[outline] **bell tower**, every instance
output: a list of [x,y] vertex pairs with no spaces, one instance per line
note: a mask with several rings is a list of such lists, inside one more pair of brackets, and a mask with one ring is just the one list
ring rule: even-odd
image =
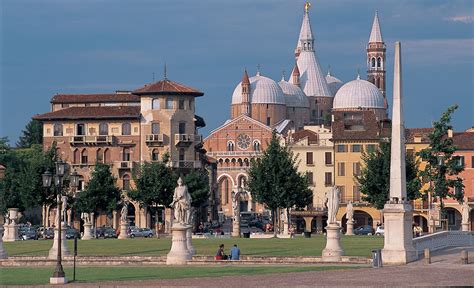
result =
[[369,40],[366,51],[367,51],[367,80],[377,86],[382,93],[384,97],[385,109],[389,108],[388,107],[388,103],[386,99],[386,46],[383,40],[378,17],[378,13],[376,10]]

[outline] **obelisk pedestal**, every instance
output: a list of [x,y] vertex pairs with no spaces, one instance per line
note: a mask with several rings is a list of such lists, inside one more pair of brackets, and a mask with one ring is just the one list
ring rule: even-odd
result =
[[[66,256],[70,256],[71,254],[68,247],[66,239],[66,226],[64,222],[62,222],[61,231],[61,249],[62,257]],[[57,227],[54,230],[54,236],[53,245],[51,249],[49,251],[48,259],[57,259],[58,246],[59,230]]]
[[[0,237],[0,259],[4,259],[8,258],[8,257],[7,253],[4,248],[3,243],[2,237]],[[4,224],[0,224],[0,236],[3,235],[4,230],[3,225]]]
[[170,251],[167,255],[166,265],[183,265],[187,264],[187,261],[193,259],[188,250],[187,243],[187,232],[188,228],[187,226],[178,224],[179,225],[175,225],[171,228],[172,236],[172,245]]
[[86,224],[84,224],[84,230],[83,235],[81,239],[82,240],[91,240],[92,238],[92,233],[91,228],[92,224],[88,223]]
[[341,229],[338,224],[332,223],[325,227],[327,234],[326,236],[327,240],[325,249],[322,252],[322,262],[340,262],[344,253],[344,252],[340,244],[340,235],[341,235],[340,231]]
[[120,226],[120,233],[118,237],[118,239],[125,239],[129,238],[129,235],[127,234],[129,226],[127,222],[121,221]]
[[189,253],[191,257],[195,255],[196,251],[192,243],[192,230],[193,226],[191,225],[190,224],[186,232],[186,238],[187,248]]
[[347,221],[346,226],[347,226],[347,230],[345,234],[345,235],[349,236],[354,235],[353,229],[354,223],[353,221]]

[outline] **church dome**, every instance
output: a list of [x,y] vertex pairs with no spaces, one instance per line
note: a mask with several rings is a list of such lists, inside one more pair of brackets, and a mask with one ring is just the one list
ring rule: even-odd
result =
[[300,107],[309,108],[309,102],[308,98],[301,89],[297,86],[286,81],[282,80],[281,80],[278,84],[281,88],[284,94],[285,102],[288,107]]
[[334,96],[337,92],[343,85],[344,84],[342,81],[328,73],[325,79],[328,85],[328,87],[332,95]]
[[361,80],[358,76],[358,79],[349,82],[342,86],[338,91],[335,96],[333,104],[333,109],[364,108],[377,108],[384,109],[384,98],[382,94],[378,88],[373,84],[365,80]]
[[[250,100],[251,104],[281,104],[285,105],[285,99],[284,94],[282,90],[278,84],[273,80],[269,78],[257,74],[257,76],[249,77],[250,83]],[[242,101],[242,82],[240,82],[234,90],[232,97],[232,104],[240,104]]]

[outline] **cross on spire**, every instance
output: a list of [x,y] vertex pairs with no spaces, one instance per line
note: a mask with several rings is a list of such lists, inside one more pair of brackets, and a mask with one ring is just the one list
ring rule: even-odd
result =
[[164,67],[164,79],[167,80],[167,66],[165,62]]

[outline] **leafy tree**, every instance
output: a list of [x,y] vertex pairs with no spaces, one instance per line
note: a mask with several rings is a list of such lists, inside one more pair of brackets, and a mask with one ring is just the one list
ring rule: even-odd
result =
[[[360,175],[355,177],[360,186],[360,190],[363,195],[362,200],[369,202],[371,204],[378,209],[383,209],[385,203],[389,200],[390,180],[390,166],[391,146],[391,142],[381,142],[378,149],[372,152],[363,152],[362,156],[363,164]],[[406,173],[407,195],[408,200],[413,200],[421,197],[420,188],[421,190],[421,182],[418,176],[418,167],[419,165],[413,154],[406,154]]]
[[[249,175],[248,188],[252,196],[257,202],[265,204],[272,212],[272,218],[276,228],[276,213],[278,208],[283,208],[287,209],[295,206],[301,208],[312,202],[312,193],[308,186],[306,177],[297,171],[296,159],[287,146],[281,146],[276,132],[273,132],[271,140],[262,157],[256,160],[252,159],[252,165],[249,171]],[[274,231],[276,237],[276,229]]]
[[459,158],[452,156],[457,149],[453,143],[453,139],[448,136],[448,131],[452,130],[451,119],[451,114],[458,108],[457,104],[448,108],[442,115],[440,120],[433,123],[433,130],[428,136],[430,140],[430,146],[417,153],[427,164],[421,174],[424,178],[428,180],[430,184],[425,192],[430,193],[434,202],[439,200],[442,217],[444,220],[444,199],[453,198],[462,203],[464,195],[462,179],[457,175],[464,170],[463,166],[459,164]]
[[78,211],[89,213],[99,211],[104,211],[110,214],[113,211],[117,209],[117,205],[121,198],[120,190],[116,186],[116,178],[111,173],[109,165],[101,163],[96,163],[94,170],[92,173],[91,178],[84,191],[78,193],[76,202]]
[[133,171],[133,177],[135,184],[135,189],[128,192],[128,196],[133,200],[139,202],[141,206],[157,213],[156,205],[162,205],[168,207],[172,203],[173,194],[177,179],[176,175],[172,169],[166,165],[166,162],[144,162],[138,169]]
[[31,145],[36,144],[42,144],[43,142],[43,129],[42,122],[38,121],[39,120],[32,119],[26,126],[21,135],[16,145],[20,148],[29,148]]
[[209,187],[209,177],[208,172],[204,169],[200,169],[198,170],[193,170],[184,177],[183,182],[187,186],[192,198],[192,206],[196,209],[197,215],[196,219],[201,219],[201,208],[208,202],[210,192]]

